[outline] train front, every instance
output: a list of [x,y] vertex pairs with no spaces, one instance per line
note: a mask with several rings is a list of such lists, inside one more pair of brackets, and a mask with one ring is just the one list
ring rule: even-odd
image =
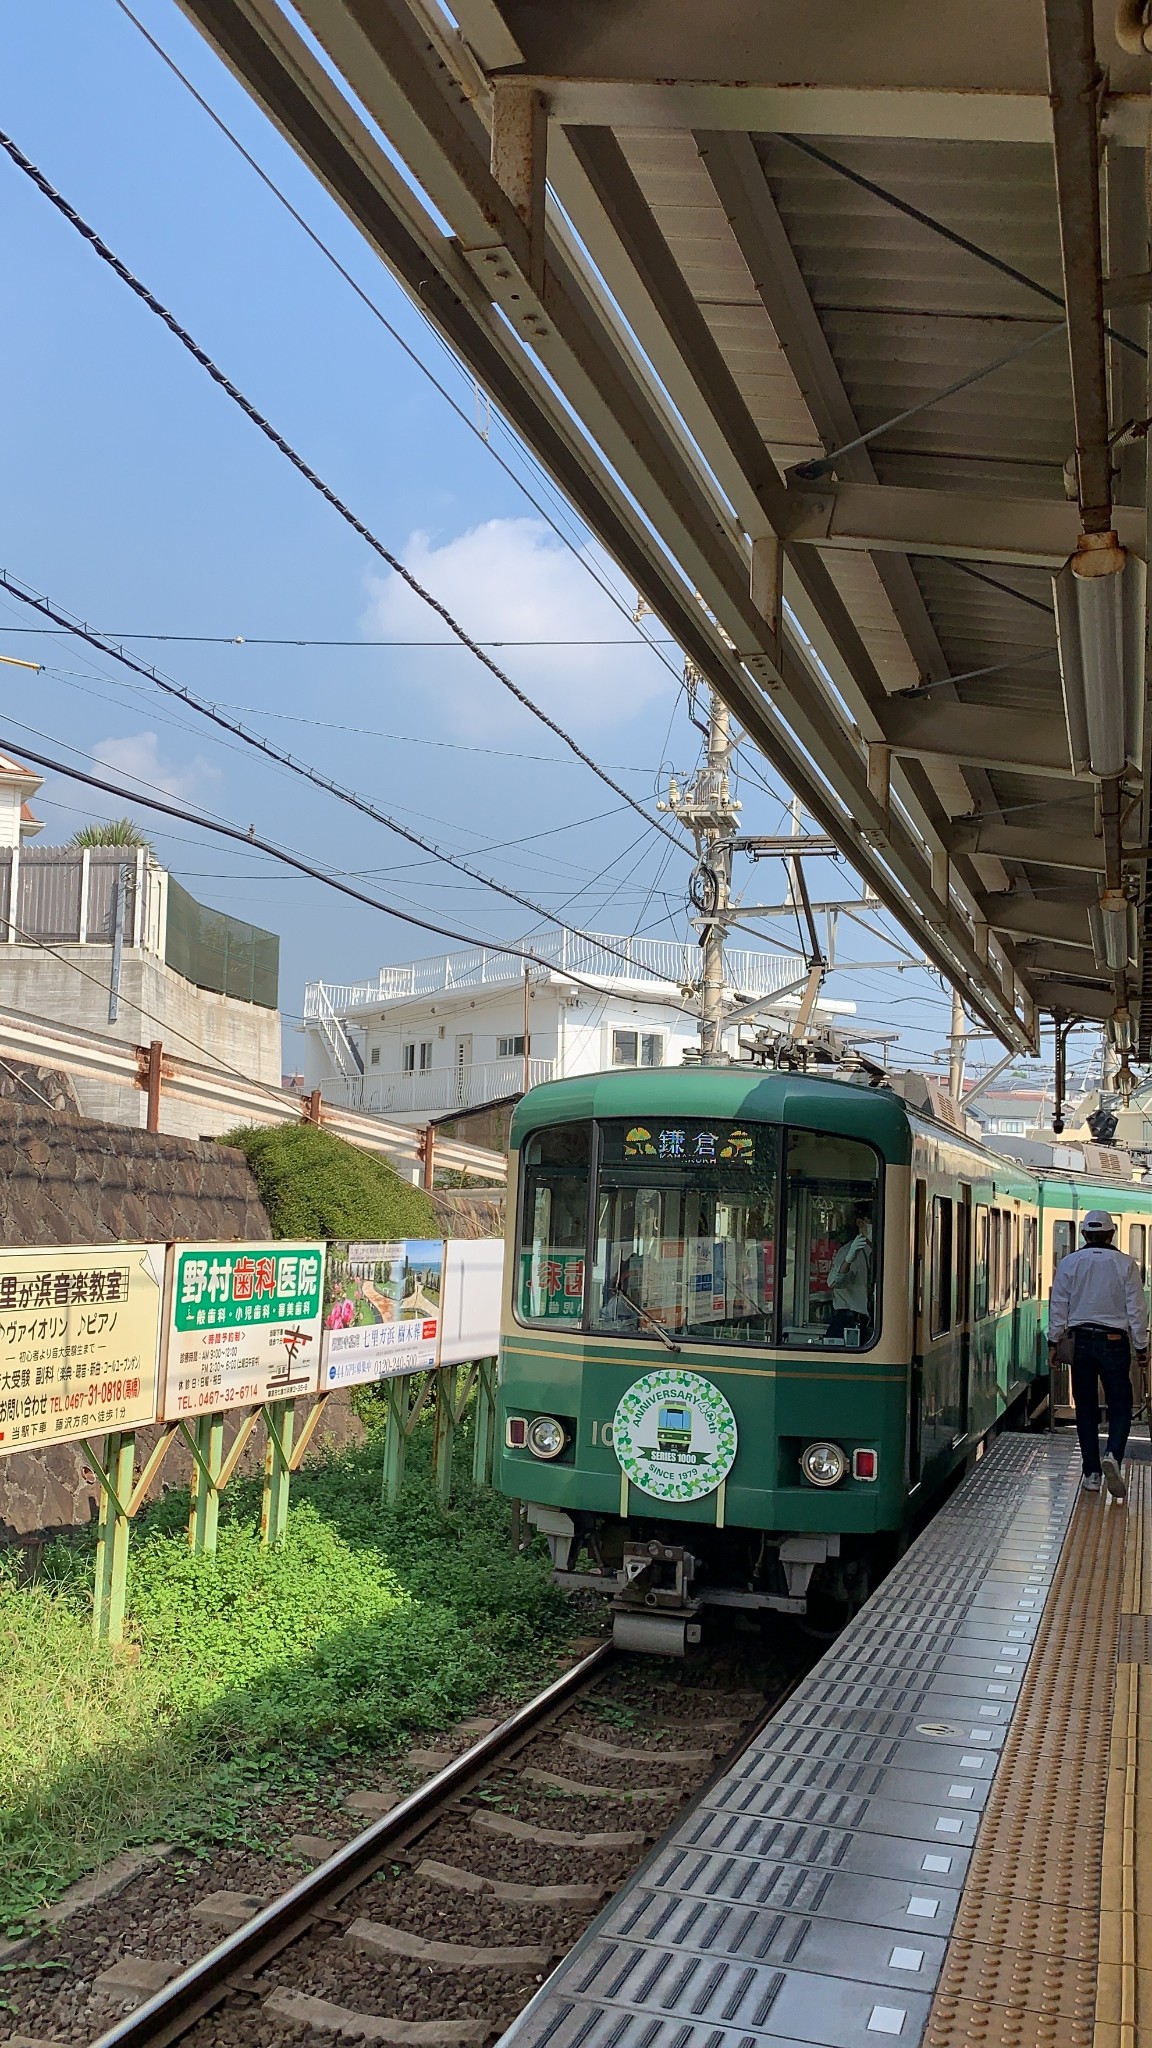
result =
[[589,1075],[533,1089],[519,1105],[512,1126],[497,1483],[548,1538],[561,1583],[611,1595],[616,1640],[630,1647],[678,1653],[699,1637],[703,1605],[841,1616],[862,1597],[906,1510],[905,1458],[910,1285],[909,1130],[902,1104],[886,1091],[738,1068],[685,1068]]

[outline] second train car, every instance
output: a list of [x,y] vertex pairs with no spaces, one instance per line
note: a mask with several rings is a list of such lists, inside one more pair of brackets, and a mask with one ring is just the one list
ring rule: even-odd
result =
[[1133,1181],[1034,1170],[990,1150],[910,1107],[891,1088],[734,1065],[585,1075],[529,1090],[512,1121],[496,1482],[548,1538],[560,1582],[609,1594],[618,1642],[675,1654],[698,1638],[703,1605],[783,1611],[833,1623],[860,1602],[917,1522],[1010,1411],[1036,1415],[1048,1394],[1042,1310],[1055,1261],[1075,1244],[1078,1214],[1108,1207],[1146,1275],[1152,1192]]

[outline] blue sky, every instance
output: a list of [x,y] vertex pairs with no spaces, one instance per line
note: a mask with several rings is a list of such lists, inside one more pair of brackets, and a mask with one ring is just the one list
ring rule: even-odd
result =
[[[267,443],[7,159],[0,158],[0,208],[7,261],[0,566],[94,625],[121,634],[221,635],[245,645],[131,642],[134,651],[410,824],[585,929],[682,937],[688,862],[578,763],[464,651],[367,643],[443,638],[443,628]],[[473,430],[488,419],[482,396],[170,0],[132,0],[135,11],[462,407],[463,421],[279,205],[112,0],[36,0],[0,17],[5,129],[394,553],[403,557],[478,639],[567,643],[499,648],[495,658],[641,801],[651,800],[662,766],[690,770],[697,756],[673,647],[653,652],[629,624],[632,596],[495,419],[490,436],[573,542],[566,547]],[[0,651],[44,662],[40,677],[0,668],[5,714],[0,744],[92,761],[292,847],[395,903],[478,936],[517,937],[532,919],[232,741],[73,640],[17,632],[32,616],[0,591]],[[281,932],[285,1017],[298,1012],[306,978],[361,979],[385,962],[441,950],[441,942],[182,824],[167,830],[138,807],[161,856],[200,899]],[[864,1022],[899,1026],[917,1064],[944,1042],[948,1006],[926,975],[833,976],[828,993],[856,998]],[[53,774],[38,805],[53,841],[105,806]],[[744,776],[744,829],[778,830],[783,800]],[[841,952],[861,961],[891,957],[891,949],[841,928]],[[841,893],[847,876],[825,864],[811,873],[814,894]],[[348,647],[262,647],[261,637],[351,641]]]

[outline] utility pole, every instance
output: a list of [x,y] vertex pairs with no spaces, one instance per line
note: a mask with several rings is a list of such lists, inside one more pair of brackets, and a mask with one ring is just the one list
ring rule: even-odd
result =
[[965,1066],[965,1022],[961,997],[958,989],[952,988],[951,1027],[949,1041],[949,1096],[959,1104],[962,1098]]
[[719,1063],[723,1057],[721,1046],[724,1017],[725,963],[725,935],[731,911],[732,852],[740,805],[731,796],[729,777],[731,749],[730,713],[714,691],[710,695],[706,761],[683,791],[671,779],[666,804],[661,804],[691,830],[697,850],[697,867],[691,881],[690,893],[703,956],[700,997],[700,1062]]

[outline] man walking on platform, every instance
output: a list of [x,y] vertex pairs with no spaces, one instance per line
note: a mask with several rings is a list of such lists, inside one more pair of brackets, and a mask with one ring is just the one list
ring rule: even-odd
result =
[[[1115,1225],[1109,1213],[1094,1210],[1086,1215],[1081,1226],[1084,1246],[1062,1259],[1054,1274],[1049,1305],[1048,1336],[1050,1368],[1060,1339],[1070,1334],[1074,1341],[1070,1378],[1084,1471],[1083,1488],[1099,1491],[1102,1475],[1113,1498],[1124,1499],[1126,1487],[1121,1468],[1132,1419],[1133,1395],[1130,1368],[1133,1351],[1140,1366],[1147,1367],[1149,1338],[1148,1309],[1137,1262],[1114,1248]],[[1102,1385],[1108,1414],[1107,1448],[1101,1462],[1099,1440],[1098,1381]]]

